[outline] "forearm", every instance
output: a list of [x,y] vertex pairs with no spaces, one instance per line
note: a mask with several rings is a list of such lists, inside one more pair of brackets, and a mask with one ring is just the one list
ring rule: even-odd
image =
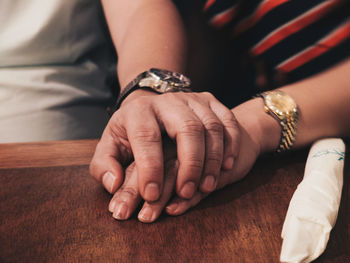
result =
[[119,0],[102,0],[104,11],[111,35],[118,54],[118,75],[121,88],[123,88],[140,73],[154,67],[162,68],[179,72],[183,72],[185,68],[185,64],[186,52],[184,28],[176,8],[170,0],[135,0],[131,1]]
[[298,135],[295,144],[296,147],[304,145],[314,140],[322,137],[337,136],[341,137],[350,135],[350,59],[343,63],[319,75],[296,84],[284,87],[283,90],[292,96],[300,107],[300,119],[298,125]]
[[[350,69],[350,59],[327,71],[302,81],[280,88],[292,97],[296,102],[300,111],[296,139],[293,147],[300,147],[310,143],[316,139],[333,136],[337,136],[341,137],[350,135],[350,83],[349,79]],[[238,121],[247,127],[255,135],[253,139],[259,146],[261,152],[274,151],[278,146],[281,134],[281,128],[275,119],[264,112],[263,103],[263,99],[257,98],[249,101],[233,109]]]

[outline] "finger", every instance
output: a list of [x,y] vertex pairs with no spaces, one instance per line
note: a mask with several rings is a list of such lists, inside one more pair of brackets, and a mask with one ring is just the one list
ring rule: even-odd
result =
[[129,112],[126,122],[126,130],[136,164],[138,175],[138,183],[141,196],[147,201],[154,201],[158,199],[162,190],[163,178],[163,157],[161,132],[153,109],[147,104],[149,99],[147,100],[139,98],[136,105],[133,100],[129,104],[128,110],[135,108],[138,109]]
[[224,149],[222,167],[220,167],[224,170],[231,170],[238,155],[240,143],[240,134],[239,130],[238,123],[232,111],[216,100],[212,100],[210,103],[210,106],[213,111],[220,120],[223,125],[224,129]]
[[118,188],[121,184],[123,180],[124,174],[122,163],[129,159],[130,159],[130,152],[128,152],[122,142],[116,137],[112,136],[112,132],[110,128],[110,122],[106,128],[99,142],[96,147],[94,155],[90,164],[90,174],[97,180],[102,182],[107,191],[113,194]]
[[179,167],[176,188],[178,195],[184,198],[191,198],[197,189],[202,173],[204,161],[205,146],[204,127],[202,123],[190,108],[185,104],[171,107],[171,111],[167,104],[166,106],[165,100],[157,102],[157,111],[159,115],[159,119],[164,126],[168,134],[172,138],[176,138],[178,159],[179,161]]
[[115,193],[109,205],[109,211],[113,213],[113,217],[118,220],[125,220],[129,218],[135,210],[140,202],[141,201],[141,197],[138,190],[137,173],[135,163],[132,163],[126,170],[125,180],[123,184],[119,190]]
[[[223,159],[224,149],[224,131],[223,124],[213,111],[209,107],[209,103],[205,104],[192,101],[190,104],[190,106],[194,112],[199,118],[202,122],[205,128],[205,161],[204,166],[203,173],[200,185],[200,189],[202,192],[209,193],[215,190],[219,177]],[[210,99],[216,99],[209,93]]]
[[158,200],[154,202],[145,202],[138,216],[138,218],[141,222],[148,223],[154,222],[160,215],[163,209],[171,197],[174,189],[176,178],[177,171],[178,167],[178,163],[177,160],[171,160],[166,163],[165,168],[165,178],[163,190],[162,194]]
[[192,207],[196,206],[201,200],[205,198],[208,194],[203,193],[199,192],[196,192],[194,196],[190,199],[184,199],[177,196],[167,205],[165,211],[170,215],[177,216],[175,215],[180,215],[184,213]]
[[[241,151],[243,152],[243,157],[240,155],[238,158],[237,163],[232,170],[228,171],[222,171],[220,177],[216,190],[220,189],[231,183],[235,182],[242,179],[249,171],[253,164],[256,159],[257,155],[252,149],[245,149]],[[194,196],[190,199],[184,199],[177,196],[172,199],[166,207],[165,210],[169,215],[174,215],[174,216],[182,214],[192,207],[196,206],[202,199],[203,199],[210,194],[200,192],[196,192]]]

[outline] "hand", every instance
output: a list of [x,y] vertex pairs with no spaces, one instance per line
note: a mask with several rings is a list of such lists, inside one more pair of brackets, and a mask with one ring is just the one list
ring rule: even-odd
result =
[[216,188],[221,168],[229,170],[233,167],[239,146],[239,133],[236,120],[232,112],[219,102],[209,93],[168,93],[160,95],[140,90],[132,93],[112,117],[107,126],[97,147],[90,166],[90,172],[97,179],[102,181],[107,190],[113,193],[122,183],[124,176],[123,166],[125,167],[135,160],[137,170],[139,191],[143,199],[150,202],[157,200],[162,192],[163,186],[164,161],[162,147],[162,132],[166,132],[170,138],[176,140],[179,165],[176,183],[176,193],[183,198],[191,198],[199,187],[202,192],[209,193]]
[[[281,132],[281,128],[274,118],[265,113],[263,109],[264,105],[262,99],[256,98],[241,104],[233,109],[232,110],[238,120],[241,138],[238,157],[232,170],[228,171],[222,171],[217,188],[217,190],[231,183],[242,179],[250,170],[254,164],[257,158],[260,154],[277,148]],[[198,192],[190,199],[184,199],[179,197],[175,197],[166,208],[166,212],[171,215],[179,215],[185,212],[190,208],[194,206],[208,194]]]
[[[138,219],[143,222],[148,223],[155,221],[159,217],[165,206],[167,214],[174,215],[179,215],[185,212],[190,208],[198,204],[204,198],[208,195],[208,193],[196,192],[194,196],[190,199],[184,199],[177,196],[167,206],[166,205],[173,195],[178,165],[176,158],[176,145],[167,143],[164,148],[165,158],[165,174],[163,191],[158,201],[154,202],[145,202],[141,210],[138,215]],[[137,173],[134,162],[126,170],[126,177],[124,182],[120,189],[116,192],[111,201],[108,209],[113,213],[113,217],[119,220],[125,220],[129,218],[136,209],[141,201],[141,196],[138,189]],[[221,188],[242,178],[247,174],[253,165],[259,153],[259,146],[252,138],[254,134],[250,134],[241,126],[242,142],[236,164],[232,170],[228,171],[221,171],[221,175],[216,189]]]
[[[174,189],[178,167],[178,163],[176,157],[176,145],[169,140],[164,143],[166,144],[165,155],[165,174],[163,191],[158,200],[154,202],[149,202],[145,201],[138,215],[138,218],[141,222],[148,223],[155,221],[159,216],[163,210],[166,204],[174,193]],[[137,171],[134,162],[126,169],[125,176],[125,180],[121,186],[114,195],[109,204],[109,211],[113,213],[113,217],[119,220],[125,220],[129,218],[137,208],[142,200],[139,190],[137,177]]]
[[[260,148],[254,139],[256,130],[254,129],[249,133],[245,128],[241,127],[241,142],[238,156],[236,160],[235,165],[232,170],[226,171],[221,171],[221,175],[216,189],[220,189],[226,186],[243,178],[251,169],[260,153]],[[170,203],[166,207],[166,212],[170,215],[179,215],[185,213],[189,209],[197,204],[209,194],[201,192],[196,192],[194,196],[190,199],[185,199],[177,196],[172,199]]]

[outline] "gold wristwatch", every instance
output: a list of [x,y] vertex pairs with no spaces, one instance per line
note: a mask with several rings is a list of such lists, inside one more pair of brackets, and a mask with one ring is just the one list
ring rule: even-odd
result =
[[299,113],[297,105],[293,99],[293,98],[284,92],[279,90],[274,91],[270,91],[259,94],[258,93],[258,97],[263,97],[265,106],[264,107],[266,112],[277,120],[281,126],[282,129],[280,142],[278,148],[275,150],[278,152],[282,152],[290,149],[293,145],[295,140],[298,118]]

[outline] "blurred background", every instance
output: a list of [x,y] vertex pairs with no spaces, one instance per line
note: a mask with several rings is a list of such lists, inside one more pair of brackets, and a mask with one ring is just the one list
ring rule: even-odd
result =
[[230,108],[250,98],[258,92],[255,84],[254,69],[249,58],[242,42],[234,42],[228,29],[217,29],[213,28],[209,25],[208,20],[203,11],[205,1],[201,0],[174,0],[184,20],[187,31],[189,44],[188,61],[188,74],[193,83],[193,88],[198,91],[204,90],[212,92],[220,101]]

